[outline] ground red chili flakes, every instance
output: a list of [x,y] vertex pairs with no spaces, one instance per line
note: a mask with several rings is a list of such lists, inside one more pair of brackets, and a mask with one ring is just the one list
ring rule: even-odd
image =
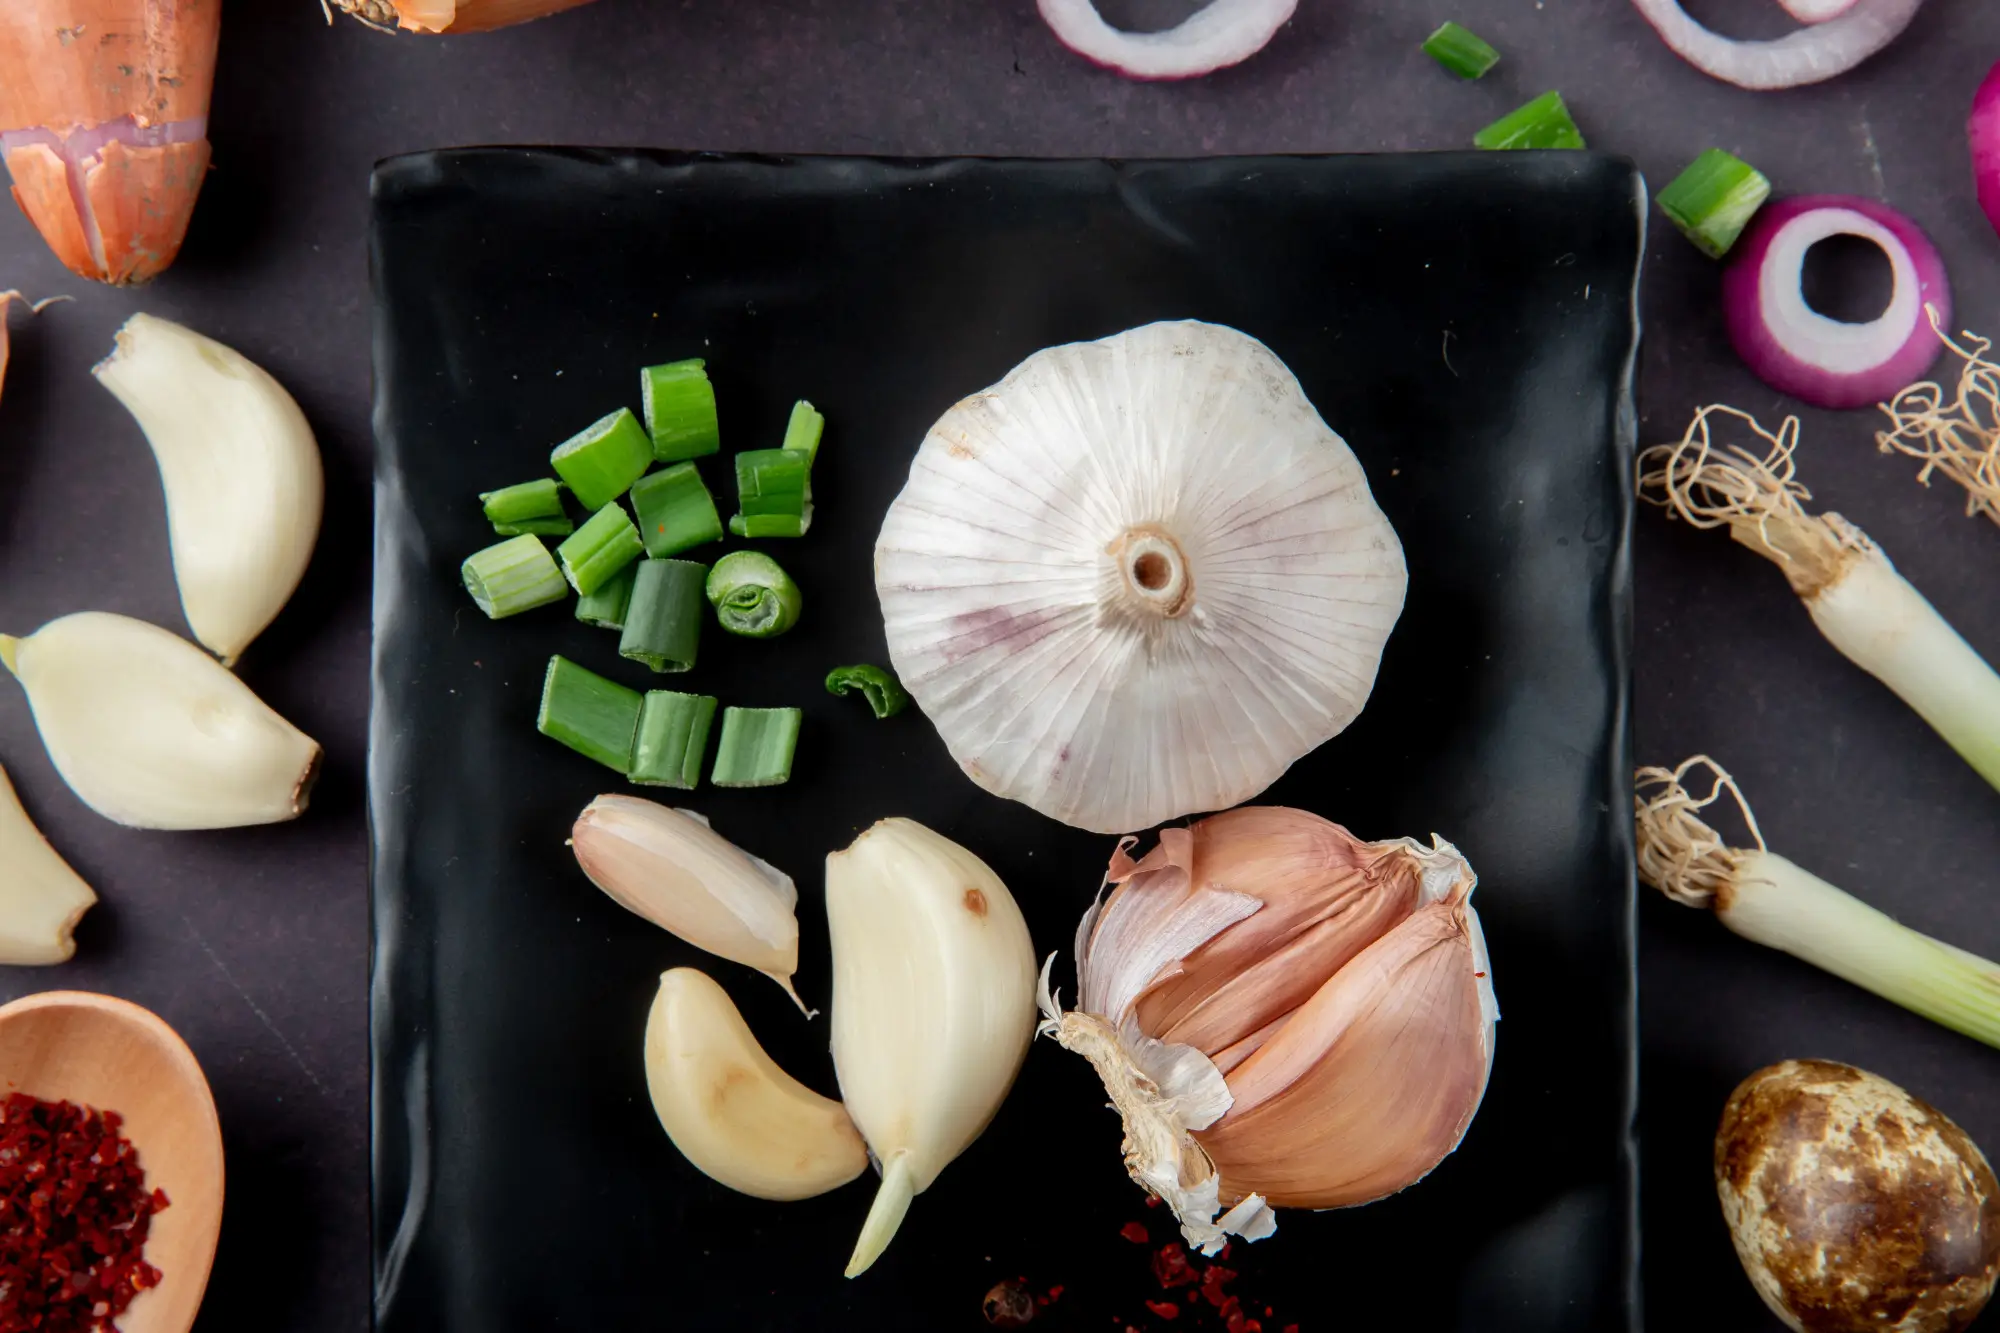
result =
[[1141,1245],[1147,1244],[1150,1239],[1150,1234],[1147,1228],[1141,1223],[1135,1221],[1124,1224],[1120,1231],[1120,1235],[1130,1243]]
[[1144,1303],[1152,1313],[1163,1320],[1173,1320],[1177,1318],[1180,1312],[1180,1308],[1175,1302],[1149,1299]]
[[163,1190],[147,1191],[136,1148],[120,1134],[121,1116],[61,1102],[47,1102],[15,1092],[0,1104],[0,1333],[115,1333],[114,1318],[123,1313],[137,1293],[158,1283],[162,1274],[142,1258],[152,1216],[170,1204]]

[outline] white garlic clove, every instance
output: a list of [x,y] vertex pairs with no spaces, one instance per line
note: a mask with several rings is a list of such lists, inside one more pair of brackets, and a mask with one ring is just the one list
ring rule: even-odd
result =
[[826,858],[826,895],[834,964],[833,1054],[843,1100],[882,1168],[883,1180],[846,1272],[851,1278],[866,1270],[888,1246],[914,1197],[985,1130],[1011,1087],[1034,1033],[1036,982],[1032,943],[1019,907],[995,873],[972,853],[911,819],[893,818],[879,821],[846,849]]
[[598,797],[577,817],[570,845],[587,877],[618,904],[700,949],[761,971],[782,986],[802,1011],[812,1016],[792,985],[798,959],[797,889],[790,877],[717,834],[701,816],[633,796],[610,794]]
[[141,313],[120,328],[113,353],[92,371],[138,421],[156,457],[165,491],[173,566],[193,635],[231,665],[269,624],[299,584],[317,538],[323,502],[323,467],[312,431],[291,395],[266,372],[231,348],[177,324]]
[[1354,719],[1370,694],[1384,645],[1401,611],[1407,579],[1401,547],[1354,454],[1321,418],[1288,368],[1263,343],[1228,327],[1188,321],[1151,324],[1098,341],[1054,347],[1034,354],[993,387],[958,402],[930,430],[877,538],[876,579],[893,667],[960,765],[980,786],[1077,827],[1115,834],[1246,801]]
[[73,929],[98,898],[94,892],[41,835],[21,805],[4,769],[0,769],[0,965],[47,965],[65,962],[74,955]]
[[40,735],[60,775],[86,804],[109,819],[132,827],[174,830],[224,828],[287,821],[304,811],[321,757],[320,746],[263,703],[241,680],[184,639],[148,623],[110,613],[86,612],[59,618],[22,640],[0,635],[0,660],[24,686]]
[[740,1192],[770,1200],[797,1200],[821,1194],[857,1178],[868,1166],[867,1150],[843,1106],[808,1089],[779,1068],[757,1041],[726,992],[706,974],[688,967],[665,972],[649,1016],[645,1037],[645,1066],[652,1103],[663,1128],[688,1161],[714,1180]]

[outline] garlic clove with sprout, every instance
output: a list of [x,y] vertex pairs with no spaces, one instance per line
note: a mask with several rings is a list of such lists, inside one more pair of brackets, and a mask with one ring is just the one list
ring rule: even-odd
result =
[[782,1070],[763,1049],[722,987],[697,969],[679,968],[663,973],[645,1032],[645,1064],[650,1097],[662,1126],[682,1154],[705,1175],[739,1192],[770,1200],[794,1200],[817,1196],[857,1178],[869,1166],[866,1148],[843,1106],[810,1090]]
[[834,963],[833,1054],[843,1100],[881,1167],[882,1181],[846,1272],[850,1278],[868,1269],[889,1244],[914,1198],[985,1130],[1011,1087],[1034,1033],[1035,975],[1033,947],[1019,906],[993,871],[971,852],[911,819],[893,818],[879,821],[847,848],[826,858],[826,897]]
[[197,639],[231,665],[275,617],[296,588],[310,558],[321,523],[324,470],[313,433],[292,396],[266,372],[232,349],[180,325],[141,313],[131,317],[117,333],[114,351],[92,371],[137,420],[155,455],[164,487],[174,570],[188,621]]
[[94,892],[42,836],[21,805],[4,769],[0,769],[0,965],[45,965],[66,962],[75,952],[73,929],[98,898]]
[[111,613],[87,612],[61,617],[21,640],[0,634],[0,660],[24,686],[42,740],[62,777],[86,804],[113,821],[137,828],[177,830],[236,827],[286,821],[304,812],[321,761],[321,747],[261,701],[240,679],[186,640],[148,623]]
[[570,844],[587,878],[620,905],[700,949],[756,969],[776,981],[810,1018],[811,1014],[791,984],[798,960],[797,888],[789,876],[718,835],[702,816],[634,796],[600,795],[585,808],[574,824]]
[[1401,546],[1352,451],[1322,419],[1289,369],[1262,343],[1229,327],[1181,320],[1036,352],[996,385],[953,406],[929,431],[877,538],[876,579],[893,667],[960,765],[980,786],[1077,827],[1115,834],[1246,801],[1354,719],[1370,694],[1384,645],[1401,611],[1407,579]]
[[1173,1207],[1189,1242],[1213,1254],[1229,1233],[1253,1239],[1272,1233],[1274,1206],[1339,1207],[1371,1201],[1417,1182],[1457,1146],[1484,1096],[1497,1017],[1483,935],[1469,899],[1477,878],[1455,848],[1439,840],[1430,848],[1406,839],[1369,844],[1309,812],[1252,806],[1161,833],[1159,846],[1135,863],[1121,842],[1107,878],[1114,888],[1085,914],[1077,934],[1078,1007],[1065,1013],[1044,968],[1041,1031],[1092,1062],[1125,1123],[1127,1173]]

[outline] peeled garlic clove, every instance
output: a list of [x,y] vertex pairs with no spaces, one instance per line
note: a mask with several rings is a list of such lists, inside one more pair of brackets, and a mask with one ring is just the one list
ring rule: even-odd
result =
[[1011,1087],[1034,1031],[1035,972],[1032,943],[1019,907],[995,873],[972,853],[911,819],[893,818],[878,822],[845,850],[827,856],[826,894],[834,963],[833,1054],[843,1100],[882,1169],[882,1182],[846,1272],[850,1278],[868,1269],[890,1243],[913,1198],[984,1131]]
[[866,1148],[843,1106],[800,1085],[768,1057],[721,986],[697,969],[677,968],[664,974],[647,1022],[644,1062],[651,1099],[662,1126],[685,1157],[704,1174],[737,1191],[767,1200],[797,1200],[821,1194],[857,1178],[869,1165]]
[[717,835],[700,816],[629,795],[601,795],[585,808],[573,827],[571,845],[586,876],[620,905],[700,949],[753,968],[772,978],[811,1016],[791,984],[798,958],[797,890],[789,876]]
[[64,962],[74,955],[73,929],[87,910],[98,900],[94,892],[42,836],[20,804],[4,769],[0,769],[0,965],[44,965]]
[[264,704],[236,676],[179,636],[136,619],[90,611],[59,618],[23,640],[0,635],[0,659],[25,688],[38,730],[55,766],[78,796],[101,815],[131,827],[174,830],[222,828],[287,821],[304,811],[321,756],[320,746]]
[[156,456],[165,490],[173,564],[188,621],[197,639],[231,664],[272,621],[298,585],[314,547],[321,519],[324,471],[313,433],[293,398],[271,376],[233,349],[181,326],[143,313],[134,316],[117,332],[115,350],[92,371],[136,418]]

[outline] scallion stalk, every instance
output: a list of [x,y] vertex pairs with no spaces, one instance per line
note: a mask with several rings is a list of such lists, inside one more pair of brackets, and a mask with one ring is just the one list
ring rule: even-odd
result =
[[784,633],[797,622],[802,608],[802,597],[798,586],[775,560],[758,552],[736,551],[722,557],[706,575],[705,593],[725,631],[751,638],[768,638]]
[[485,548],[462,562],[461,574],[465,586],[481,610],[491,619],[500,619],[560,600],[568,594],[568,585],[540,537],[526,533]]
[[796,708],[754,709],[731,707],[724,710],[720,738],[711,777],[714,786],[734,788],[765,787],[784,784],[790,777],[803,712]]
[[635,562],[628,565],[591,593],[580,597],[576,609],[576,618],[583,623],[599,628],[622,631],[629,608],[639,563]]
[[540,479],[480,494],[485,516],[499,535],[508,536],[527,534],[565,536],[573,531],[574,525],[561,504],[561,483],[551,479]]
[[1474,33],[1455,22],[1447,21],[1423,43],[1423,50],[1448,71],[1465,80],[1476,80],[1495,66],[1502,58],[1497,50]]
[[620,656],[642,662],[655,672],[671,673],[689,670],[695,663],[703,617],[702,606],[706,567],[696,562],[648,559],[639,565],[620,643]]
[[622,507],[614,501],[600,509],[557,548],[556,555],[564,574],[579,593],[586,596],[596,591],[642,554],[644,549],[640,534]]
[[558,446],[551,454],[551,464],[586,509],[596,512],[620,497],[647,471],[654,461],[654,446],[630,409],[620,408]]
[[685,461],[643,478],[631,488],[630,496],[648,556],[664,559],[706,542],[721,540],[724,530],[713,499],[694,464]]
[[696,358],[641,369],[642,406],[655,457],[662,462],[678,462],[719,452],[719,422],[713,387],[705,372],[705,360]]
[[[738,513],[731,521],[731,530],[745,536],[802,535],[810,527],[811,505],[808,496],[811,457],[803,450],[769,449],[740,452],[735,460],[739,504]],[[781,525],[786,531],[753,531],[759,518],[772,518],[796,521],[799,533],[789,533],[789,523]]]
[[796,538],[804,535],[808,522],[804,517],[783,515],[762,515],[746,516],[739,514],[731,517],[728,524],[730,532],[736,536],[750,539],[771,538]]
[[837,696],[859,691],[865,698],[877,719],[886,719],[903,711],[912,700],[893,674],[886,669],[867,664],[836,667],[824,680],[827,691]]
[[632,769],[634,747],[642,706],[640,692],[621,686],[559,655],[549,659],[536,727],[543,734],[623,774]]
[[1565,149],[1584,149],[1587,145],[1558,91],[1549,91],[1481,130],[1474,137],[1475,147],[1488,150]]
[[781,448],[786,451],[805,454],[808,470],[816,458],[826,419],[809,401],[801,400],[794,405]]
[[639,719],[633,765],[628,776],[634,783],[691,790],[699,786],[702,763],[718,699],[669,691],[648,691],[645,696]]
[[1771,183],[1759,170],[1721,149],[1708,148],[1658,195],[1658,205],[1688,240],[1713,259],[1726,255],[1772,192]]

